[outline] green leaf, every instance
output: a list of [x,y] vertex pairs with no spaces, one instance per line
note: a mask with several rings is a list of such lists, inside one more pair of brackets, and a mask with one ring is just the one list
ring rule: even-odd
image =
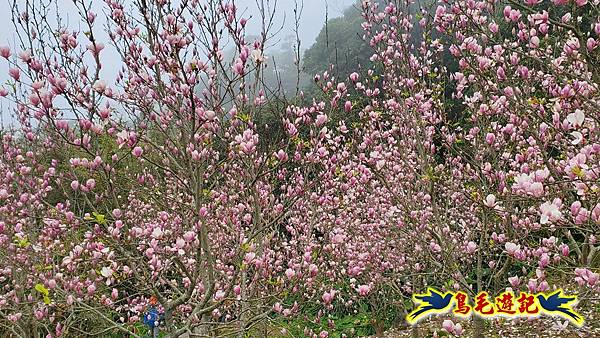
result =
[[246,122],[248,122],[250,120],[250,116],[249,115],[245,113],[240,113],[242,114],[238,114],[238,118],[243,121]]
[[97,213],[98,212],[93,212],[92,215],[93,215],[95,219],[98,224],[105,224],[106,222],[105,215]]
[[31,245],[31,244],[26,237],[24,238],[16,238],[15,241],[20,248],[25,248]]
[[34,287],[36,291],[40,292],[44,297],[48,297],[49,293],[49,291],[43,284],[39,283],[37,283]]

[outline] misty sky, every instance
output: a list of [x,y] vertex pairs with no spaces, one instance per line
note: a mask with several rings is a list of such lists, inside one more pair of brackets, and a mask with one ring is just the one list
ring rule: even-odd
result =
[[[354,4],[356,0],[304,0],[304,8],[301,20],[301,37],[304,45],[309,46],[313,43],[324,23],[325,19],[325,9],[328,8],[330,18],[340,16],[344,9]],[[10,4],[11,0],[0,0],[0,43],[6,44],[12,42],[13,27],[10,21]],[[292,34],[294,0],[277,0],[277,15],[280,26],[285,16],[285,28],[282,32],[283,35]],[[245,9],[249,15],[255,16],[250,22],[248,28],[248,33],[254,33],[259,32],[256,0],[235,0],[240,12]],[[57,0],[64,17],[78,18],[71,0]],[[103,5],[103,1],[99,0],[93,0],[93,7],[99,12]],[[298,0],[299,3],[303,0]]]
[[[355,4],[356,0],[298,0],[299,6],[303,3],[303,9],[300,21],[300,35],[302,50],[311,47],[325,22],[327,7],[329,19],[340,16],[345,9]],[[272,45],[282,40],[287,36],[293,35],[294,19],[294,0],[277,0],[276,13],[276,28],[283,27],[276,37],[270,41]],[[0,45],[8,45],[13,48],[18,44],[14,32],[14,28],[11,21],[11,6],[12,0],[0,0]],[[261,31],[259,12],[257,4],[260,0],[235,0],[239,13],[244,13],[243,17],[249,18],[246,32],[250,35],[257,34]],[[103,54],[104,65],[101,76],[109,81],[115,78],[120,64],[116,54],[111,55],[110,46],[108,46],[108,39],[106,35],[97,34],[100,40],[106,41],[107,47]],[[56,0],[60,9],[61,17],[69,22],[69,26],[79,27],[79,17],[71,0]],[[8,123],[10,119],[8,111],[13,107],[5,100],[0,100],[0,122]],[[0,63],[0,84],[4,84],[8,78],[8,66],[5,61]],[[98,0],[89,1],[93,3],[92,9],[98,14],[100,20],[102,16],[104,1]]]

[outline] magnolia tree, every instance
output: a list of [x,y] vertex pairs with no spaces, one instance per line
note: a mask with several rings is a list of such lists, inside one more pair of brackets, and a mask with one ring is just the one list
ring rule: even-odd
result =
[[[352,308],[358,294],[375,302],[385,294],[401,304],[412,292],[423,291],[427,285],[467,291],[472,298],[481,290],[494,294],[508,287],[533,292],[547,291],[565,285],[578,285],[581,300],[599,286],[597,237],[600,225],[598,103],[597,49],[600,32],[597,4],[584,1],[547,4],[539,2],[459,1],[442,2],[418,13],[412,3],[398,1],[383,5],[378,2],[363,1],[365,40],[373,46],[377,72],[350,75],[347,83],[359,94],[361,107],[350,101],[344,102],[349,88],[326,75],[316,78],[325,93],[330,93],[332,109],[340,104],[359,121],[339,129],[342,134],[334,139],[334,151],[327,162],[328,178],[306,223],[315,218],[328,239],[323,248],[321,264],[329,270],[326,283],[315,286],[312,295],[329,308],[339,305]],[[444,328],[457,336],[463,333],[462,327],[451,323]],[[408,311],[413,304],[405,302]],[[481,325],[474,334],[480,335]]]
[[[175,2],[140,0],[128,5],[118,1],[106,1],[102,10],[107,15],[99,20],[86,0],[73,2],[80,15],[79,30],[66,25],[50,1],[12,4],[19,45],[0,48],[11,78],[0,93],[14,103],[18,128],[3,131],[0,194],[0,254],[2,258],[0,308],[2,331],[20,336],[102,335],[117,331],[134,337],[144,333],[138,328],[153,296],[163,318],[160,330],[174,337],[189,333],[204,334],[228,323],[227,332],[241,334],[271,313],[271,302],[287,285],[285,260],[273,248],[283,233],[288,215],[297,202],[312,191],[323,175],[318,163],[326,154],[325,145],[329,132],[316,106],[311,109],[284,109],[272,103],[261,85],[264,61],[263,48],[270,36],[274,10],[263,3],[261,40],[245,41],[246,19],[241,17],[233,1],[191,1]],[[254,121],[268,109],[276,111],[276,126],[257,125]],[[115,83],[102,77],[107,58],[119,67]],[[236,46],[235,59],[223,59],[223,45]]]
[[600,148],[598,129],[597,47],[600,28],[596,3],[556,1],[549,5],[538,1],[512,2],[458,2],[438,6],[431,20],[436,31],[441,34],[440,41],[457,61],[459,69],[451,74],[454,91],[453,96],[462,106],[459,114],[450,118],[447,122],[459,122],[459,128],[447,123],[440,131],[443,146],[447,148],[448,171],[460,187],[456,192],[461,212],[471,217],[455,219],[464,224],[463,241],[457,243],[475,258],[477,290],[491,286],[496,290],[509,281],[513,288],[525,287],[532,292],[546,291],[561,276],[559,267],[575,266],[564,271],[569,278],[564,282],[574,281],[581,286],[598,287],[598,274],[589,269],[598,267],[596,236],[600,225],[600,207],[598,195],[598,159]]
[[[397,14],[397,8],[390,3],[381,14],[374,14],[372,21],[383,25],[370,41],[380,48],[376,59],[382,62],[386,71],[386,103],[400,104],[401,120],[396,125],[401,136],[392,138],[396,141],[406,138],[417,143],[393,147],[390,141],[376,145],[390,149],[383,153],[378,148],[364,157],[385,172],[379,175],[390,193],[403,185],[413,185],[399,204],[415,208],[404,213],[409,219],[415,251],[430,255],[432,259],[415,263],[413,267],[429,264],[427,271],[441,272],[422,281],[439,285],[449,281],[453,288],[467,288],[471,295],[483,290],[495,292],[510,286],[535,292],[550,290],[552,283],[579,284],[584,299],[588,290],[598,287],[598,244],[596,240],[600,222],[600,207],[598,195],[598,116],[597,51],[599,30],[597,3],[561,1],[550,5],[539,2],[454,1],[435,4],[435,10],[423,13],[418,21]],[[413,24],[423,33],[419,43],[407,44]],[[417,172],[416,182],[396,182],[408,172]],[[411,157],[394,158],[394,152],[411,151],[415,160],[407,161]],[[388,173],[398,165],[397,174]],[[384,131],[394,131],[393,124]]]
[[[410,1],[362,1],[364,39],[373,49],[374,69],[337,78],[326,72],[314,78],[327,100],[306,105],[282,102],[261,84],[274,12],[261,1],[263,14],[258,20],[265,30],[258,41],[245,41],[246,19],[239,14],[234,1],[136,1],[131,5],[106,0],[101,18],[83,1],[74,1],[80,15],[80,30],[63,22],[50,2],[14,3],[13,14],[19,45],[0,48],[10,79],[0,92],[15,108],[16,128],[2,131],[0,190],[0,322],[4,331],[19,336],[101,335],[117,332],[139,337],[142,319],[151,304],[163,315],[160,329],[168,335],[243,334],[276,318],[307,318],[315,324],[328,319],[326,327],[306,328],[304,335],[327,337],[337,324],[327,315],[337,311],[352,313],[365,303],[376,318],[388,310],[400,321],[411,308],[410,295],[429,286],[468,292],[471,297],[483,290],[493,293],[507,288],[544,292],[564,283],[580,286],[580,298],[599,286],[597,233],[600,225],[597,44],[600,32],[596,2],[443,1],[420,8]],[[120,68],[115,82],[103,77],[107,57]],[[456,336],[463,333],[460,324],[443,325]],[[236,51],[230,60],[223,57],[226,44]],[[276,115],[275,120],[264,125],[264,114]]]

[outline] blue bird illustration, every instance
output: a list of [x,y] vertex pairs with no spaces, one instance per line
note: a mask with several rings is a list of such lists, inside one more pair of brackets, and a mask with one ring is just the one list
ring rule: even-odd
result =
[[571,307],[570,303],[576,302],[577,298],[576,296],[571,296],[565,297],[561,289],[547,296],[543,295],[544,294],[539,294],[536,296],[538,300],[541,307],[549,314],[555,314],[560,315],[565,318],[570,320],[579,326],[583,324],[583,317],[575,312]]
[[415,323],[419,319],[430,313],[441,313],[448,309],[452,301],[454,295],[450,291],[444,294],[432,288],[428,288],[427,293],[414,295],[414,301],[420,304],[416,309],[407,316],[407,320],[411,323]]

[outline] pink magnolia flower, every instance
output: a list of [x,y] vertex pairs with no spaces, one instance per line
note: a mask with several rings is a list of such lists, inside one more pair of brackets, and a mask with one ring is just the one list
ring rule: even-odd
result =
[[93,23],[94,22],[97,15],[94,13],[90,11],[91,12],[88,12],[87,16],[87,20],[91,23]]
[[598,42],[593,38],[589,37],[586,42],[586,46],[589,52],[593,50],[598,46]]
[[444,320],[442,324],[442,328],[447,331],[447,332],[456,336],[461,336],[464,332],[465,331],[460,323],[456,323],[456,325],[453,321],[449,320]]
[[539,182],[535,182],[531,184],[528,190],[533,196],[537,197],[541,197],[544,193],[544,188],[542,183]]
[[233,71],[237,74],[241,76],[243,76],[245,71],[245,67],[243,61],[239,60],[233,65]]
[[188,243],[192,242],[195,238],[196,235],[195,234],[193,231],[188,231],[184,233],[183,238],[187,243]]
[[31,52],[27,50],[26,50],[19,52],[18,56],[23,62],[28,63],[31,61]]
[[[580,47],[579,39],[574,37],[568,40],[567,40],[563,48],[563,50],[567,56],[570,56],[574,54],[574,52],[578,51]],[[564,16],[563,17],[563,21],[567,22],[570,21],[570,13],[568,13]],[[565,16],[569,16],[569,19],[566,19]]]
[[520,245],[510,242],[506,242],[508,243],[505,243],[505,248],[506,250],[509,255],[514,255],[519,249],[520,251]]
[[137,146],[133,149],[132,154],[136,157],[141,157],[143,153],[143,149],[141,147]]
[[16,322],[20,320],[22,316],[22,313],[18,312],[20,313],[11,314],[7,316],[7,319],[12,322]]
[[186,243],[186,241],[182,238],[180,237],[176,239],[175,246],[178,249],[183,249],[185,247]]
[[317,265],[313,264],[312,263],[309,267],[309,273],[311,277],[315,277],[318,273],[318,269]]
[[460,323],[456,323],[454,326],[454,331],[453,331],[455,336],[458,336],[461,337],[465,330],[464,329]]
[[96,185],[96,181],[93,179],[91,178],[86,181],[86,187],[91,190],[93,190],[94,189]]
[[14,80],[19,81],[20,77],[20,70],[18,68],[14,68],[12,67],[10,68],[9,69],[9,74]]
[[107,86],[106,82],[103,80],[97,80],[93,85],[93,89],[98,92],[101,93],[102,93],[106,90]]
[[8,59],[10,57],[11,53],[10,47],[6,46],[0,46],[0,56],[1,56],[6,59]]
[[242,134],[235,137],[236,142],[239,142],[240,150],[246,154],[250,154],[256,151],[256,146],[258,143],[258,135],[254,134],[254,132],[250,129],[246,129]]
[[597,273],[595,273],[590,270],[586,268],[576,268],[575,271],[575,280],[579,285],[584,286],[582,285],[587,285],[591,287],[595,286],[599,281],[600,279],[600,275]]
[[497,204],[496,200],[496,196],[493,194],[488,194],[485,199],[484,201],[484,205],[490,208],[495,208]]
[[509,277],[508,280],[510,284],[513,288],[517,288],[519,286],[520,282],[520,278],[517,276],[511,276],[513,277]]
[[530,47],[534,49],[538,48],[540,43],[540,39],[536,36],[532,36],[530,39]]
[[592,209],[591,216],[592,220],[597,224],[600,224],[600,202],[599,204],[595,204],[597,205]]
[[345,112],[350,112],[352,109],[352,102],[350,101],[346,101],[344,107]]
[[494,22],[491,22],[488,27],[491,32],[495,34],[498,32],[499,28],[498,24]]
[[560,245],[559,250],[560,250],[562,255],[566,257],[569,255],[569,246],[563,243],[563,244]]
[[333,290],[328,291],[330,292],[325,292],[322,297],[323,302],[326,304],[330,304],[332,301],[335,295],[335,291]]
[[453,332],[454,324],[452,321],[453,320],[444,320],[442,324],[442,328],[448,332],[450,333]]
[[550,259],[548,254],[547,253],[543,253],[540,258],[539,263],[540,268],[542,268],[542,269],[548,266]]
[[245,254],[244,261],[246,264],[250,264],[254,261],[256,257],[256,253],[252,252],[249,252]]
[[203,113],[208,121],[211,121],[215,119],[216,115],[215,111],[211,110],[208,110]]
[[91,283],[93,284],[90,284],[87,288],[88,295],[90,295],[90,296],[94,294],[96,290],[96,288],[95,284]]
[[556,222],[562,218],[562,214],[560,210],[562,203],[559,199],[555,199],[552,203],[548,202],[543,203],[540,207],[540,211],[541,215],[540,220],[540,224],[546,224],[550,222]]
[[315,124],[316,126],[320,126],[326,123],[328,119],[327,116],[328,115],[320,114],[319,114],[316,119]]
[[280,149],[275,155],[280,162],[284,162],[288,160],[288,156],[286,152],[284,150]]
[[39,309],[34,311],[34,315],[37,320],[41,320],[43,319],[45,315],[44,312]]
[[223,290],[220,289],[215,292],[214,299],[218,301],[223,300],[226,294],[227,293]]
[[466,252],[470,254],[474,253],[477,249],[477,244],[475,242],[471,241],[469,241],[466,246]]
[[371,289],[372,288],[368,285],[360,285],[357,290],[360,296],[364,296],[368,295]]
[[511,9],[509,13],[508,14],[507,18],[509,21],[516,22],[521,18],[521,13],[519,10]]
[[92,43],[87,46],[87,49],[91,51],[93,54],[98,55],[104,48],[104,44],[102,43]]

